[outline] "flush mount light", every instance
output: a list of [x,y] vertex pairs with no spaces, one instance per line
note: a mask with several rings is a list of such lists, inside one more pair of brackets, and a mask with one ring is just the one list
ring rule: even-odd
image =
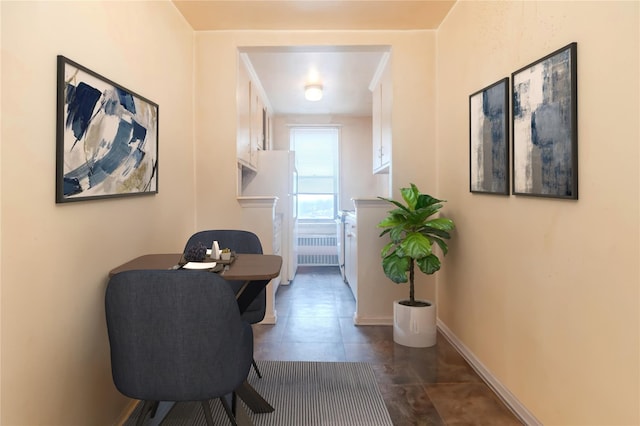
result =
[[311,84],[305,86],[305,98],[310,101],[317,101],[321,99],[322,99],[323,93],[323,89],[322,85],[318,84]]

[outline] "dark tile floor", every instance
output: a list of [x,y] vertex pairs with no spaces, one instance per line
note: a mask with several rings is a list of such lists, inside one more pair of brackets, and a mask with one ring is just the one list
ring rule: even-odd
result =
[[444,337],[439,334],[436,346],[429,348],[409,348],[394,343],[391,326],[355,326],[352,321],[355,302],[348,286],[343,283],[337,267],[301,267],[292,283],[287,286],[280,286],[276,295],[277,325],[254,325],[255,360],[320,361],[364,361],[372,364],[378,378],[379,385],[394,425],[518,425],[522,424],[486,385]]

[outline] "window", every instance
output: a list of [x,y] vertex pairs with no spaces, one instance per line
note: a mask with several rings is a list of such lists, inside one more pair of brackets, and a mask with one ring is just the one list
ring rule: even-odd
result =
[[338,147],[339,129],[334,127],[295,127],[290,130],[290,145],[295,154],[297,173],[297,186],[298,220],[332,220],[336,217],[338,194]]

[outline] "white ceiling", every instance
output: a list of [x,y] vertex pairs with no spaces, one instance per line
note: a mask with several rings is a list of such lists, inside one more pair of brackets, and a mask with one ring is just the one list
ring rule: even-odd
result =
[[[369,86],[383,56],[389,49],[381,46],[361,47],[334,46],[321,48],[310,46],[309,47],[251,48],[242,50],[247,56],[264,90],[272,111],[277,114],[344,115],[371,116],[372,96]],[[304,97],[304,86],[311,83],[320,83],[323,87],[323,98],[318,101],[307,101]]]
[[[371,115],[371,94],[369,86],[383,57],[389,50],[389,46],[283,46],[279,47],[245,47],[241,49],[251,65],[273,112],[278,114],[345,115]],[[284,1],[262,0],[253,1],[241,0],[171,0],[196,31],[257,29],[272,30],[393,30],[436,29],[454,4],[456,0],[340,0],[294,0]],[[304,85],[309,82],[314,71],[324,89],[324,98],[316,103],[304,100]]]

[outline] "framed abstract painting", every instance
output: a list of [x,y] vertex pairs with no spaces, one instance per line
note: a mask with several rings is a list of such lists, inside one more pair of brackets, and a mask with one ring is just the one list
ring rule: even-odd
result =
[[159,108],[157,104],[62,56],[57,57],[57,115],[56,202],[60,203],[102,198],[154,194],[158,193],[158,124]]
[[578,199],[577,112],[577,43],[572,43],[511,74],[512,76],[513,109],[512,114],[513,150],[513,194],[570,199]]
[[470,161],[470,192],[509,195],[509,180],[508,117],[509,79],[505,78],[469,96]]

